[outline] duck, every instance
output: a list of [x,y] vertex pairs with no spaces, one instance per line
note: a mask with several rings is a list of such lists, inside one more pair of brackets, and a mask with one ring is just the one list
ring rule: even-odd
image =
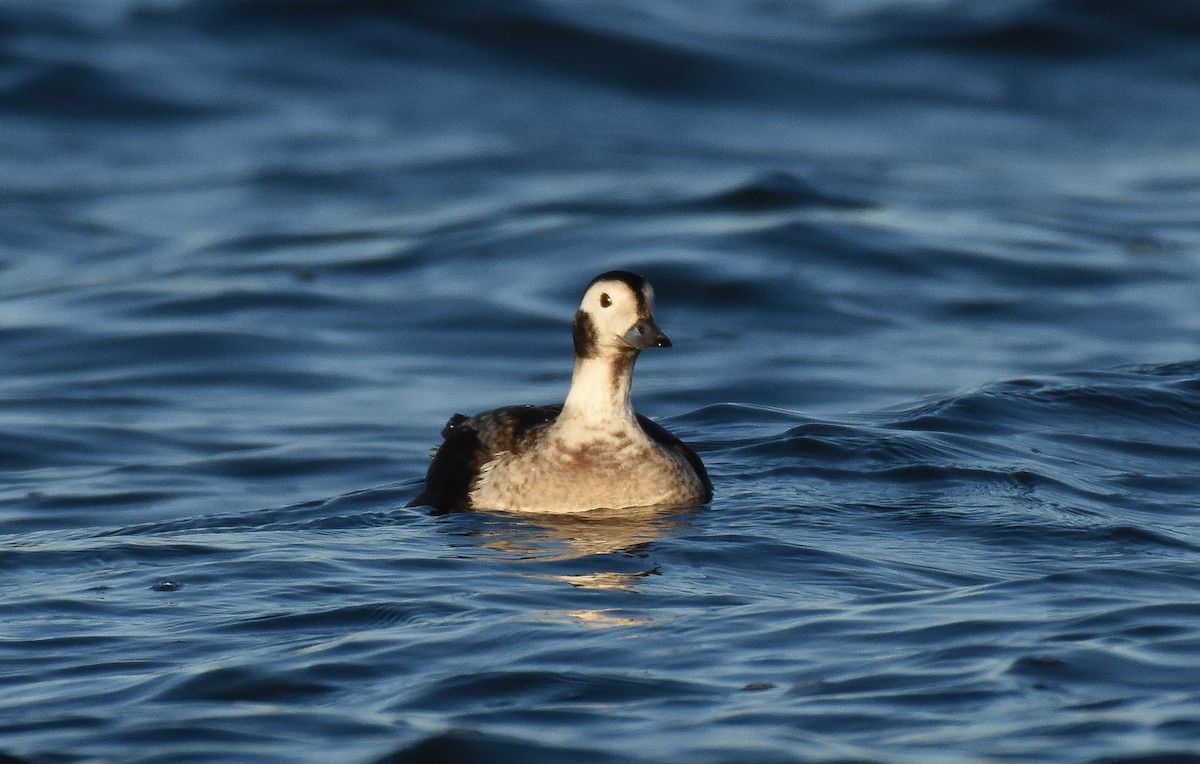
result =
[[446,424],[424,480],[424,489],[408,506],[430,506],[440,513],[477,510],[523,513],[574,513],[600,509],[617,510],[638,507],[694,508],[710,502],[714,487],[698,454],[664,427],[635,412],[630,399],[634,365],[643,349],[673,347],[654,319],[654,289],[641,275],[617,269],[597,276],[588,283],[572,323],[574,362],[569,392],[562,404],[505,406],[471,416],[455,413]]

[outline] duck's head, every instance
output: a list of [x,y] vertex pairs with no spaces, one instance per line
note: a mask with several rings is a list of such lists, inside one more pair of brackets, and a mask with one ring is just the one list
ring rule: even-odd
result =
[[654,292],[649,283],[639,275],[625,271],[610,271],[595,277],[587,287],[573,322],[573,335],[576,358],[586,358],[630,354],[649,347],[671,347],[671,341],[657,326],[653,317]]

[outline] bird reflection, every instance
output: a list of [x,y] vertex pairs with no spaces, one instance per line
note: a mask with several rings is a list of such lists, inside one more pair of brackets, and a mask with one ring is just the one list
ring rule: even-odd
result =
[[496,522],[490,522],[473,534],[481,547],[501,552],[512,561],[551,563],[573,562],[571,572],[558,572],[562,565],[554,565],[555,571],[529,571],[528,575],[562,582],[578,588],[634,592],[643,578],[660,573],[655,563],[629,569],[630,559],[647,560],[651,542],[675,532],[694,511],[648,507],[615,510],[595,510],[584,513],[557,515],[496,514],[491,516]]

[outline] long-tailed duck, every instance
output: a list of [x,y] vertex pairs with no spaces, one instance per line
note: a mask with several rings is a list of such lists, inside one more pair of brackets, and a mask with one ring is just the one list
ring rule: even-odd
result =
[[688,507],[708,502],[713,490],[704,465],[695,452],[660,425],[634,412],[629,398],[634,365],[641,349],[672,346],[653,319],[654,292],[647,280],[627,271],[610,271],[590,281],[573,321],[574,369],[569,393],[564,404],[504,407],[469,417],[456,413],[442,430],[442,440],[425,477],[425,489],[409,506],[430,505],[441,511],[484,509],[519,512],[564,513],[594,509],[651,506]]

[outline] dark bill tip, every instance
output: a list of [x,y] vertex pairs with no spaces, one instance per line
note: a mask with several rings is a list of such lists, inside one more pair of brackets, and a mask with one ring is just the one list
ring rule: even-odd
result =
[[651,317],[639,321],[622,336],[622,340],[631,347],[641,350],[649,347],[672,348],[672,342],[657,326]]

